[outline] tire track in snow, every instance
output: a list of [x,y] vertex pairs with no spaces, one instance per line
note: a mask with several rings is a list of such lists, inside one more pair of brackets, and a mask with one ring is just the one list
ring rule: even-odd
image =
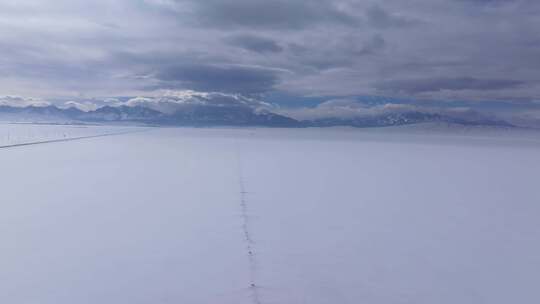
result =
[[244,242],[246,246],[246,250],[249,267],[249,284],[248,288],[251,293],[252,300],[254,304],[261,304],[260,298],[259,287],[257,284],[257,258],[254,246],[255,244],[252,235],[249,223],[250,219],[247,198],[248,193],[245,186],[240,146],[239,140],[235,139],[236,151],[238,179],[240,194],[240,204],[242,223],[242,230]]
[[0,149],[5,149],[21,147],[28,146],[44,144],[64,142],[74,141],[93,138],[112,136],[121,135],[139,132],[147,131],[149,130],[138,130],[136,131],[130,131],[111,133],[102,134],[85,136],[74,137],[57,139],[38,141],[23,143],[12,144],[6,145],[0,145]]

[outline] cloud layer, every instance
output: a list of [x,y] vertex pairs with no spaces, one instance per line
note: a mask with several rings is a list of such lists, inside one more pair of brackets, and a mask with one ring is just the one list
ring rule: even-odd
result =
[[162,94],[166,90],[195,90],[261,96],[270,92],[281,92],[298,96],[335,96],[374,95],[441,100],[477,100],[536,101],[540,92],[540,39],[536,29],[540,27],[540,2],[533,0],[409,0],[358,1],[354,0],[325,0],[321,1],[287,0],[266,1],[260,0],[128,0],[106,1],[55,0],[51,1],[22,0],[0,2],[0,94],[45,97],[88,98],[99,96],[149,96]]
[[178,111],[200,106],[205,106],[241,108],[247,108],[255,110],[260,110],[274,108],[271,104],[244,96],[235,94],[228,94],[219,92],[215,92],[179,91],[167,91],[162,96],[150,97],[136,97],[130,99],[124,104],[131,107],[140,106],[146,107],[166,114],[173,114]]

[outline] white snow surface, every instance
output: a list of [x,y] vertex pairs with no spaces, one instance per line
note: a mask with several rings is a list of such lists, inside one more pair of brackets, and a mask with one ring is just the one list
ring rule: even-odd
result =
[[222,304],[283,303],[335,304],[340,303],[449,303],[540,303],[540,188],[537,183],[540,170],[540,137],[534,132],[448,132],[417,132],[408,128],[389,128],[373,130],[345,129],[224,129],[156,128],[151,131],[0,149],[0,241],[0,303],[21,304],[218,303]]

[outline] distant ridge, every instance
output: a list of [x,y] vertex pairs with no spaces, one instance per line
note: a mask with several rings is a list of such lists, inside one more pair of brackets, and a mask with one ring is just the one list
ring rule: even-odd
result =
[[131,106],[125,105],[101,107],[90,111],[83,111],[74,107],[60,108],[53,105],[45,106],[38,106],[16,107],[4,105],[0,105],[0,120],[12,122],[61,123],[113,123],[126,122],[170,126],[254,126],[277,127],[323,127],[348,126],[361,128],[368,127],[380,127],[406,125],[433,122],[441,122],[471,126],[492,126],[513,127],[513,125],[503,120],[480,117],[463,117],[434,113],[426,113],[418,111],[400,112],[348,118],[331,117],[308,120],[299,120],[267,110],[262,110],[243,105],[192,105],[181,108],[171,113],[166,113],[140,105]]
[[464,125],[471,126],[493,126],[514,127],[513,125],[503,120],[484,118],[466,118],[434,113],[427,113],[416,111],[409,111],[411,112],[391,113],[386,113],[369,116],[356,117],[352,118],[323,118],[303,122],[309,126],[318,127],[349,126],[356,127],[381,127],[407,125],[434,122],[441,122]]
[[0,109],[0,120],[14,122],[30,122],[79,123],[83,122],[92,123],[102,123],[125,122],[141,123],[157,125],[182,126],[257,126],[280,127],[302,127],[302,123],[294,119],[278,114],[267,111],[258,111],[246,106],[232,106],[226,107],[222,106],[202,105],[187,107],[181,109],[171,114],[165,113],[142,106],[106,106],[86,112],[73,107],[67,108],[59,108],[53,105],[41,107],[37,106],[15,107],[2,105]]

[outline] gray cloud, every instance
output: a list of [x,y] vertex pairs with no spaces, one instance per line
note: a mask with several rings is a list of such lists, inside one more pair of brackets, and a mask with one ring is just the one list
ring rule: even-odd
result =
[[383,50],[386,46],[386,42],[383,37],[379,35],[375,35],[369,40],[363,46],[358,53],[358,55],[366,55],[375,54]]
[[277,29],[301,29],[311,25],[323,23],[336,24],[351,26],[358,24],[358,20],[352,15],[336,6],[337,2],[329,1],[278,0],[269,1],[263,0],[235,0],[233,1],[221,0],[194,1],[193,8],[197,15],[196,22],[206,26],[217,27],[226,27],[235,28],[239,27],[256,28],[262,29],[266,28]]
[[[321,47],[321,41],[309,41],[302,45],[295,43],[289,44],[290,55],[296,63],[300,63],[309,68],[315,70],[322,71],[326,70],[353,66],[358,59],[365,56],[378,55],[384,51],[387,45],[386,41],[379,33],[367,38],[351,35],[344,37],[339,37],[336,39],[326,39],[324,47]],[[315,53],[313,49],[319,49]]]
[[375,5],[367,9],[366,14],[368,23],[373,26],[377,28],[390,28],[394,27],[398,28],[403,27],[407,27],[421,24],[422,22],[418,20],[396,14],[393,14],[388,12],[379,6]]
[[49,0],[36,1],[23,0],[16,2],[0,1],[0,95],[27,95],[39,97],[62,97],[67,100],[97,96],[143,96],[156,94],[165,89],[188,89],[256,94],[275,90],[292,95],[318,95],[345,96],[379,94],[410,98],[531,101],[540,94],[540,62],[538,58],[538,34],[536,29],[540,27],[540,2],[533,0],[500,1],[490,0],[382,0],[377,3],[351,0],[323,0],[319,1],[289,0],[266,1],[260,0],[119,0],[115,1]]
[[502,4],[507,3],[511,3],[517,1],[515,0],[456,0],[466,3],[470,3],[484,5]]
[[228,37],[225,41],[230,44],[247,50],[259,53],[275,53],[282,52],[283,49],[275,40],[263,37],[252,35],[248,35],[244,34],[231,37]]
[[272,89],[278,80],[277,71],[258,67],[243,66],[239,66],[196,64],[185,64],[181,65],[168,67],[160,71],[156,74],[156,78],[161,81],[158,88],[185,89],[192,89],[206,91],[216,91],[253,94],[254,93],[261,93]]
[[378,84],[377,88],[384,91],[386,90],[391,91],[403,92],[411,94],[440,91],[445,90],[478,90],[482,91],[489,90],[498,90],[518,87],[524,85],[525,83],[517,80],[503,79],[480,79],[469,77],[461,77],[459,78],[437,78],[406,80],[400,80],[386,81]]

